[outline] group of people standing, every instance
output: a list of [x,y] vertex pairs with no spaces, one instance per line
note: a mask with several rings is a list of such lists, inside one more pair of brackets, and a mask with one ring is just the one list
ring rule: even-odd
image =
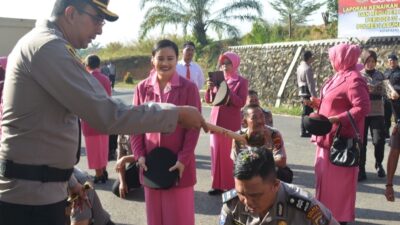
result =
[[[398,117],[396,106],[399,101],[399,90],[400,69],[397,64],[397,56],[393,54],[388,56],[389,69],[383,74],[376,69],[378,57],[374,50],[362,50],[356,45],[341,44],[330,48],[329,53],[329,59],[336,73],[327,79],[320,88],[320,97],[316,96],[315,83],[311,67],[312,59],[312,54],[309,50],[304,53],[304,59],[297,71],[300,94],[303,99],[303,116],[308,115],[315,110],[329,119],[334,126],[328,134],[321,136],[313,136],[311,140],[317,145],[315,166],[316,182],[316,198],[331,210],[335,218],[343,224],[355,220],[355,206],[357,182],[367,179],[365,170],[368,129],[370,130],[375,151],[375,166],[378,177],[385,177],[385,171],[382,164],[384,152],[385,138],[385,113],[384,106],[386,97],[391,100],[396,122]],[[362,144],[360,154],[359,167],[343,167],[334,165],[330,162],[329,155],[335,134],[340,123],[341,128],[340,135],[346,137],[356,137],[356,132],[352,127],[347,112],[354,118],[357,127],[361,132]],[[399,139],[396,128],[392,134],[390,144],[391,150],[397,151]],[[387,172],[391,174],[386,187],[391,188],[394,171],[392,167]],[[303,124],[301,136],[312,136],[305,132]],[[358,64],[359,58],[362,64]]]
[[[209,131],[204,119],[196,106],[178,106],[167,103],[145,103],[138,106],[128,106],[112,99],[98,80],[88,72],[77,55],[74,49],[86,48],[95,36],[101,34],[105,20],[112,22],[117,20],[118,16],[107,9],[109,1],[97,0],[56,0],[50,19],[37,22],[35,28],[18,41],[8,58],[3,94],[2,115],[2,132],[0,156],[0,224],[17,225],[25,224],[46,225],[64,225],[67,194],[67,183],[73,176],[74,166],[79,160],[79,117],[93,128],[103,134],[135,134],[156,132],[173,133],[179,123],[180,128],[198,132],[200,128]],[[85,188],[71,188],[69,193],[78,195],[77,201],[82,203],[74,205],[84,205],[88,198]]]

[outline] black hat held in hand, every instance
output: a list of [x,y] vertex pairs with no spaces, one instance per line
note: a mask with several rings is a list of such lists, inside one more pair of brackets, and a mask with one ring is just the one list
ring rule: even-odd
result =
[[314,135],[321,136],[326,134],[330,132],[332,128],[332,124],[328,119],[328,118],[323,115],[315,113],[311,113],[309,116],[305,116],[303,119],[303,123],[306,130],[310,133]]
[[143,176],[143,181],[146,186],[151,188],[158,189],[167,189],[175,185],[178,179],[179,175],[179,171],[175,170],[170,172],[169,169],[176,164],[177,157],[170,149],[162,147],[157,147],[150,152],[146,157],[146,161],[147,171],[144,171]]

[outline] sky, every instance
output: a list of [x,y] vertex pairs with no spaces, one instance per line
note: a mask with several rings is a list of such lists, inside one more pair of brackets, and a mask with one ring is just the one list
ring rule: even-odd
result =
[[[103,45],[112,42],[117,42],[128,43],[137,40],[141,23],[145,14],[145,10],[140,10],[139,4],[140,0],[110,0],[109,6],[108,8],[119,15],[119,19],[115,22],[109,22],[104,25],[103,30],[103,34],[97,37],[95,41]],[[1,9],[0,10],[0,17],[4,17],[28,19],[42,19],[50,16],[55,0],[0,0]],[[269,6],[269,0],[261,0],[264,8],[264,18],[269,22],[277,22],[280,15]],[[309,24],[323,24],[321,13],[326,8],[324,7],[309,18]],[[243,35],[251,30],[251,23],[241,22],[239,28]],[[217,9],[221,8],[224,4],[230,2],[230,0],[218,0],[215,8]],[[154,31],[150,32],[150,36],[157,36],[159,30],[155,29]],[[174,27],[170,27],[171,33],[176,32]],[[178,31],[183,28],[178,27]]]

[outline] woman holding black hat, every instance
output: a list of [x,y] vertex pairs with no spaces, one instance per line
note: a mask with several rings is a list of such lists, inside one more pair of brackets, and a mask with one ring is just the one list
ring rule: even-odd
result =
[[[147,221],[147,225],[194,225],[194,186],[196,182],[195,157],[194,152],[199,136],[199,130],[195,129],[185,129],[178,125],[173,133],[168,134],[160,133],[149,133],[137,135],[133,135],[131,139],[131,147],[141,169],[141,181],[144,187],[146,203]],[[176,68],[178,57],[178,48],[176,44],[169,40],[161,40],[154,47],[152,53],[152,59],[153,69],[150,73],[149,77],[138,84],[134,92],[133,105],[141,105],[147,102],[155,102],[172,103],[176,105],[189,105],[197,108],[201,112],[201,105],[199,93],[195,84],[185,78],[178,75]],[[150,160],[155,149],[160,149],[160,147],[167,148],[176,155],[177,160],[169,169],[170,172],[179,171],[179,180],[175,181],[175,185],[167,189],[157,189],[152,185],[146,184],[147,175],[152,169],[151,162],[158,161],[160,165],[167,160],[164,158],[158,158]]]
[[336,73],[325,82],[321,89],[321,99],[312,98],[311,106],[319,109],[319,113],[327,117],[334,125],[330,132],[323,136],[312,137],[317,144],[315,165],[316,185],[316,198],[331,210],[334,216],[342,225],[355,220],[355,206],[358,170],[358,166],[349,167],[337,166],[330,161],[330,152],[334,137],[339,124],[341,125],[340,137],[349,138],[355,137],[355,132],[352,126],[347,111],[355,121],[355,127],[359,130],[364,130],[364,120],[370,108],[368,88],[366,82],[357,69],[357,61],[361,53],[360,49],[357,45],[339,44],[329,49],[329,57],[332,65]]
[[359,168],[358,181],[361,181],[367,179],[365,170],[367,146],[367,141],[368,129],[370,129],[373,144],[375,148],[375,167],[379,177],[385,177],[385,172],[383,168],[382,163],[384,156],[385,134],[384,105],[385,86],[384,83],[385,78],[383,74],[375,68],[377,61],[377,56],[376,51],[368,50],[363,52],[361,59],[364,65],[364,69],[361,71],[361,75],[366,79],[369,91],[369,95],[371,108],[365,120],[364,135],[363,143],[360,154],[360,164]]
[[[229,92],[226,103],[219,106],[213,106],[211,111],[210,122],[212,124],[220,126],[229,130],[236,131],[240,129],[241,125],[241,108],[245,105],[248,92],[248,80],[239,75],[240,56],[233,52],[226,52],[218,59],[224,74],[224,79],[227,85]],[[211,135],[210,147],[211,145],[211,159],[212,181],[212,188],[208,193],[211,195],[216,195],[220,194],[225,190],[229,190],[234,188],[234,182],[232,169],[233,167],[233,162],[230,158],[230,154],[232,145],[232,139],[222,134],[215,133]],[[216,97],[217,86],[211,80],[207,80],[207,90],[205,96],[206,103],[211,103],[213,98]]]

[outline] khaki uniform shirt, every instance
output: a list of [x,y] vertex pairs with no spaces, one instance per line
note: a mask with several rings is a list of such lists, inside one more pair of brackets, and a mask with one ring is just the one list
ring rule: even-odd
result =
[[[177,109],[172,104],[151,104],[135,107],[125,105],[108,97],[104,89],[95,77],[86,72],[79,58],[75,55],[75,51],[64,37],[58,27],[51,21],[37,22],[35,28],[19,40],[9,57],[3,96],[2,138],[1,142],[0,159],[13,161],[20,164],[39,165],[46,165],[61,169],[72,168],[76,160],[76,154],[78,146],[78,117],[86,121],[95,129],[107,134],[118,133],[171,132],[175,130],[178,117]],[[14,179],[9,179],[0,176],[0,201],[17,204],[34,205],[42,205],[55,203],[66,199],[67,193],[67,182],[43,182]]]
[[275,203],[265,216],[264,218],[261,218],[257,215],[253,214],[247,210],[245,205],[241,203],[235,191],[225,192],[223,196],[224,205],[223,205],[220,217],[220,225],[313,225],[328,225],[339,224],[332,217],[331,212],[319,202],[313,198],[307,193],[295,186],[281,182]]
[[[276,160],[287,157],[283,139],[281,133],[275,128],[265,125],[265,128],[271,136],[267,137],[266,136],[266,140],[270,140],[269,141],[265,143],[264,147],[271,150],[273,154],[275,160]],[[230,156],[233,161],[235,161],[238,154],[244,149],[251,148],[251,147],[243,145],[243,144],[237,141],[233,140],[232,148]],[[248,132],[248,128],[243,128],[237,132],[241,135],[243,135],[247,133]]]

